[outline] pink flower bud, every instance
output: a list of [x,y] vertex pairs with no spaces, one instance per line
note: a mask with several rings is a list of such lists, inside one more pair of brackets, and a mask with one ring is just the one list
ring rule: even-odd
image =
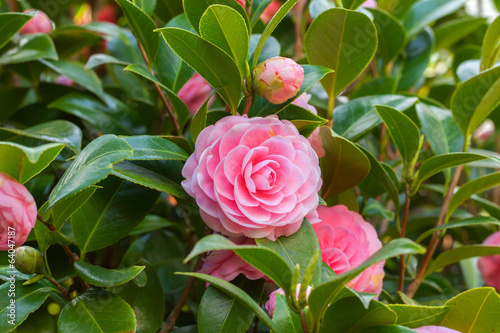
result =
[[[482,278],[485,283],[490,286],[494,287],[498,290],[500,290],[500,255],[495,255],[489,256],[480,257],[478,264],[479,269]],[[494,233],[487,237],[483,243],[483,245],[490,246],[500,246],[500,231]]]
[[[313,133],[307,138],[313,148],[316,152],[319,158],[324,157],[326,153],[323,147],[322,140],[320,134],[320,129],[318,128],[313,131]],[[293,104],[294,104],[307,110],[316,115],[318,114],[316,108],[308,103],[312,95],[304,93],[294,100]]]
[[[189,110],[190,114],[194,115],[199,109],[203,104],[209,96],[212,88],[197,72],[190,80],[188,80],[178,93],[178,97],[185,103]],[[212,104],[215,98],[215,94],[209,101],[209,105]]]
[[[29,20],[23,27],[20,31],[20,34],[25,34],[46,33],[50,33],[53,29],[52,23],[49,17],[42,11],[38,10],[34,17]],[[23,12],[25,13],[30,12],[36,9],[30,9]]]
[[[276,307],[276,294],[280,294],[284,296],[285,296],[285,291],[281,288],[279,288],[271,293],[269,297],[269,300],[266,302],[265,307],[269,314],[271,318],[275,315],[274,314]],[[296,297],[298,301],[301,285],[299,282],[296,287]],[[306,290],[306,299],[308,299],[310,294],[312,290],[312,286],[308,286]]]
[[273,104],[280,104],[295,96],[300,89],[304,76],[304,72],[303,68],[291,59],[282,57],[273,57],[259,64],[254,70],[254,89],[257,94],[263,97]]
[[[199,272],[229,281],[233,280],[240,274],[242,274],[251,280],[255,280],[266,277],[265,275],[242,259],[231,250],[220,250],[211,252],[204,260],[204,263]],[[256,245],[255,240],[250,238],[242,237],[229,237],[229,240],[238,245]]]
[[[317,235],[321,251],[323,261],[337,274],[341,274],[358,266],[383,246],[378,237],[375,228],[358,214],[348,210],[343,204],[331,207],[321,206],[317,207],[317,213],[321,222],[312,224],[313,228]],[[385,274],[383,269],[385,264],[385,260],[371,266],[347,284],[351,288],[360,292],[367,292],[380,294],[382,287],[382,282]],[[316,214],[310,214],[306,217],[309,220],[317,220]]]
[[0,173],[0,251],[6,251],[15,246],[21,246],[26,240],[36,221],[37,215],[37,208],[33,197],[27,189],[21,184],[4,173]]
[[420,333],[459,333],[461,332],[452,329],[440,326],[423,326],[425,327],[414,328],[413,330]]

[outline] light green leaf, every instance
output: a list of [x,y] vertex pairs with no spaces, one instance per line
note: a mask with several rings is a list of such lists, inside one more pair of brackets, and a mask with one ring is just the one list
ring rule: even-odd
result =
[[400,55],[407,41],[406,31],[400,21],[389,13],[379,9],[369,9],[368,10],[374,17],[373,21],[377,30],[378,44],[378,49],[386,65]]
[[28,36],[21,39],[18,46],[9,50],[0,56],[0,65],[22,63],[35,60],[41,58],[54,60],[58,60],[58,56],[53,42],[48,35],[40,34],[35,34],[37,35]]
[[283,119],[288,120],[294,124],[299,131],[300,134],[308,138],[316,128],[327,123],[327,120],[305,109],[294,104],[290,104],[282,110],[279,114],[279,118],[283,120]]
[[116,64],[126,66],[130,64],[127,62],[122,61],[110,55],[106,54],[103,54],[97,53],[92,55],[91,55],[86,64],[85,65],[85,69],[90,69],[106,64]]
[[2,48],[5,44],[9,42],[12,37],[36,14],[36,10],[28,13],[0,13],[0,48]]
[[152,16],[152,15],[155,10],[157,2],[157,0],[133,0],[134,4],[147,14],[148,16]]
[[133,148],[133,155],[127,158],[127,160],[175,160],[186,161],[189,156],[184,150],[172,142],[164,138],[153,136],[144,135],[144,136],[121,137]]
[[491,24],[488,29],[485,36],[482,44],[481,57],[481,70],[486,70],[492,68],[500,55],[500,17],[497,17]]
[[462,39],[478,29],[487,22],[485,18],[469,17],[465,17],[463,18],[459,18],[454,20],[448,21],[438,26],[434,29],[435,39],[435,49],[437,50],[442,48],[446,48],[451,46]]
[[395,312],[397,316],[396,324],[399,325],[405,326],[409,328],[417,328],[422,326],[435,325],[439,325],[445,317],[452,307],[448,306],[442,306],[438,307],[430,306],[424,306],[395,304],[391,304],[387,307]]
[[278,293],[275,293],[276,304],[272,320],[275,324],[279,332],[296,333],[303,333],[302,326],[300,316],[291,309],[287,303],[286,297]]
[[108,269],[103,267],[95,266],[91,264],[79,261],[76,261],[74,265],[76,273],[85,281],[93,286],[102,287],[106,287],[119,286],[133,279],[144,270],[145,266],[135,266],[118,269]]
[[230,7],[238,12],[245,20],[247,27],[249,27],[248,17],[244,8],[237,1],[231,0],[183,0],[183,5],[185,14],[188,20],[192,27],[196,32],[200,32],[200,22],[203,15],[210,5],[222,5]]

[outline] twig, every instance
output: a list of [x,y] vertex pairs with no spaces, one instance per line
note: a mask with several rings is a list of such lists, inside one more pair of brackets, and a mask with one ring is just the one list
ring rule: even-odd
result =
[[304,333],[309,333],[309,330],[307,325],[307,321],[305,315],[304,309],[301,309],[300,314],[300,316],[302,327]]
[[[415,277],[408,286],[406,293],[409,297],[414,297],[415,294],[422,280],[426,270],[435,251],[440,240],[440,235],[441,231],[436,231],[433,235],[430,242],[426,252],[423,258],[420,266]],[[453,195],[455,187],[456,187],[460,178],[463,167],[463,164],[456,167],[453,177],[446,194],[444,200],[436,226],[437,227],[441,226],[444,222],[448,209],[449,204]]]
[[247,96],[245,100],[245,104],[243,114],[246,115],[247,115],[253,103],[254,99],[254,95],[249,95],[251,96]]
[[69,293],[67,289],[65,288],[55,280],[51,277],[47,276],[44,277],[55,286],[62,292],[64,297],[68,302],[71,301],[71,298]]
[[[409,211],[410,203],[410,187],[408,183],[406,183],[405,188],[405,204],[402,223],[401,226],[400,234],[400,238],[404,238],[405,237],[407,221]],[[404,284],[405,272],[406,268],[405,257],[404,255],[400,255],[399,276],[399,281],[398,290],[403,292]]]
[[7,4],[9,12],[17,12],[17,9],[16,0],[7,0]]
[[[61,245],[66,253],[72,265],[73,265],[75,261],[79,261],[80,260],[79,256],[72,252],[70,248],[66,245],[62,245],[61,243]],[[42,216],[38,214],[37,215],[37,219],[41,221],[49,230],[54,231],[58,231],[52,224],[44,220]]]
[[295,25],[295,35],[296,39],[295,48],[295,59],[300,59],[302,56],[303,47],[302,34],[302,24],[304,13],[304,9],[307,3],[306,1],[301,1],[295,5],[296,20]]

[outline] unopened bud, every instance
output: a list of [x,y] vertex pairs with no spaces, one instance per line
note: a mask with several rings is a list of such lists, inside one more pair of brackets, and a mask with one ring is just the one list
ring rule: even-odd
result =
[[27,246],[24,246],[16,248],[15,253],[15,268],[20,272],[26,274],[36,274],[44,272],[44,262],[43,255],[37,250],[31,247]]
[[[26,23],[20,31],[20,34],[25,34],[25,35],[29,34],[42,33],[50,33],[53,29],[52,23],[49,17],[42,11],[38,10],[36,14]],[[25,13],[30,12],[35,9],[30,9],[23,12]]]

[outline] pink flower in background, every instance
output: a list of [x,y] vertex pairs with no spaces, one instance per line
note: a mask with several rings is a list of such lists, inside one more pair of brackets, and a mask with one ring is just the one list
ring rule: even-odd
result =
[[[318,128],[313,131],[313,133],[307,138],[316,152],[319,158],[324,157],[326,153],[323,147],[322,140],[320,136],[320,129]],[[312,95],[304,93],[294,100],[293,104],[306,109],[316,115],[318,114],[316,108],[308,103]]]
[[[321,222],[312,224],[318,238],[323,260],[336,274],[341,274],[358,266],[383,246],[378,237],[375,228],[370,224],[363,220],[362,216],[354,212],[350,211],[343,204],[331,207],[319,206],[317,210],[318,215]],[[346,285],[360,292],[367,292],[380,294],[382,287],[382,281],[385,275],[384,270],[385,260],[369,267]]]
[[37,208],[33,197],[27,189],[21,184],[4,173],[0,173],[0,251],[7,251],[9,248],[9,235],[14,235],[13,241],[16,247],[23,245],[26,240],[36,221],[37,215]]
[[238,3],[244,7],[246,7],[246,0],[236,0]]
[[483,142],[489,139],[495,132],[495,124],[490,119],[486,119],[474,132],[473,135],[474,139],[478,140]]
[[281,2],[277,0],[273,0],[269,5],[262,13],[260,17],[264,23],[268,23],[280,8],[282,5],[282,3]]
[[[209,96],[213,88],[197,73],[189,80],[188,80],[178,93],[178,97],[185,103],[189,110],[190,114],[194,115],[199,109],[203,104]],[[209,104],[213,103],[214,98],[210,99]]]
[[[23,27],[20,31],[20,33],[25,35],[29,34],[42,33],[50,33],[53,29],[52,23],[49,17],[42,11],[38,10],[34,17],[29,20]],[[24,13],[26,13],[36,10],[34,9],[24,10]]]
[[[285,291],[281,288],[279,288],[271,293],[269,297],[269,300],[266,302],[265,307],[268,312],[270,317],[273,318],[276,307],[276,294],[280,294],[284,296],[285,296]],[[296,287],[296,297],[298,301],[301,286],[300,282]],[[310,294],[312,290],[312,286],[308,286],[306,290],[306,299],[308,299]]]
[[300,89],[304,76],[304,72],[303,68],[291,59],[282,57],[273,57],[257,65],[254,71],[254,84],[253,84],[255,92],[269,101],[274,104],[280,104],[295,96]]
[[210,228],[227,236],[245,236],[253,238],[267,238],[274,241],[277,237],[291,235],[299,229],[305,215],[315,210],[319,202],[318,192],[322,184],[318,158],[307,139],[301,136],[294,125],[273,115],[265,118],[240,116],[228,116],[205,128],[200,134],[196,142],[194,154],[190,156],[182,171],[185,179],[182,184],[187,193],[196,199],[202,218]]
[[[482,278],[485,283],[490,286],[494,287],[498,290],[500,290],[500,255],[495,255],[489,256],[480,257],[478,264],[479,269]],[[483,245],[488,246],[500,246],[500,231],[494,233],[487,237],[483,243]]]
[[461,333],[461,332],[448,328],[440,326],[423,326],[425,327],[415,328],[413,330],[420,333]]
[[[265,275],[242,259],[231,250],[220,250],[211,252],[204,260],[204,263],[202,267],[198,272],[206,274],[229,281],[233,280],[241,273],[251,280],[256,280],[265,277]],[[256,245],[255,240],[250,238],[242,237],[230,237],[229,240],[238,245]]]
[[73,81],[69,78],[65,76],[61,75],[57,76],[54,82],[60,85],[72,86],[73,85]]
[[361,6],[367,8],[377,8],[377,4],[376,0],[368,0],[364,2]]

